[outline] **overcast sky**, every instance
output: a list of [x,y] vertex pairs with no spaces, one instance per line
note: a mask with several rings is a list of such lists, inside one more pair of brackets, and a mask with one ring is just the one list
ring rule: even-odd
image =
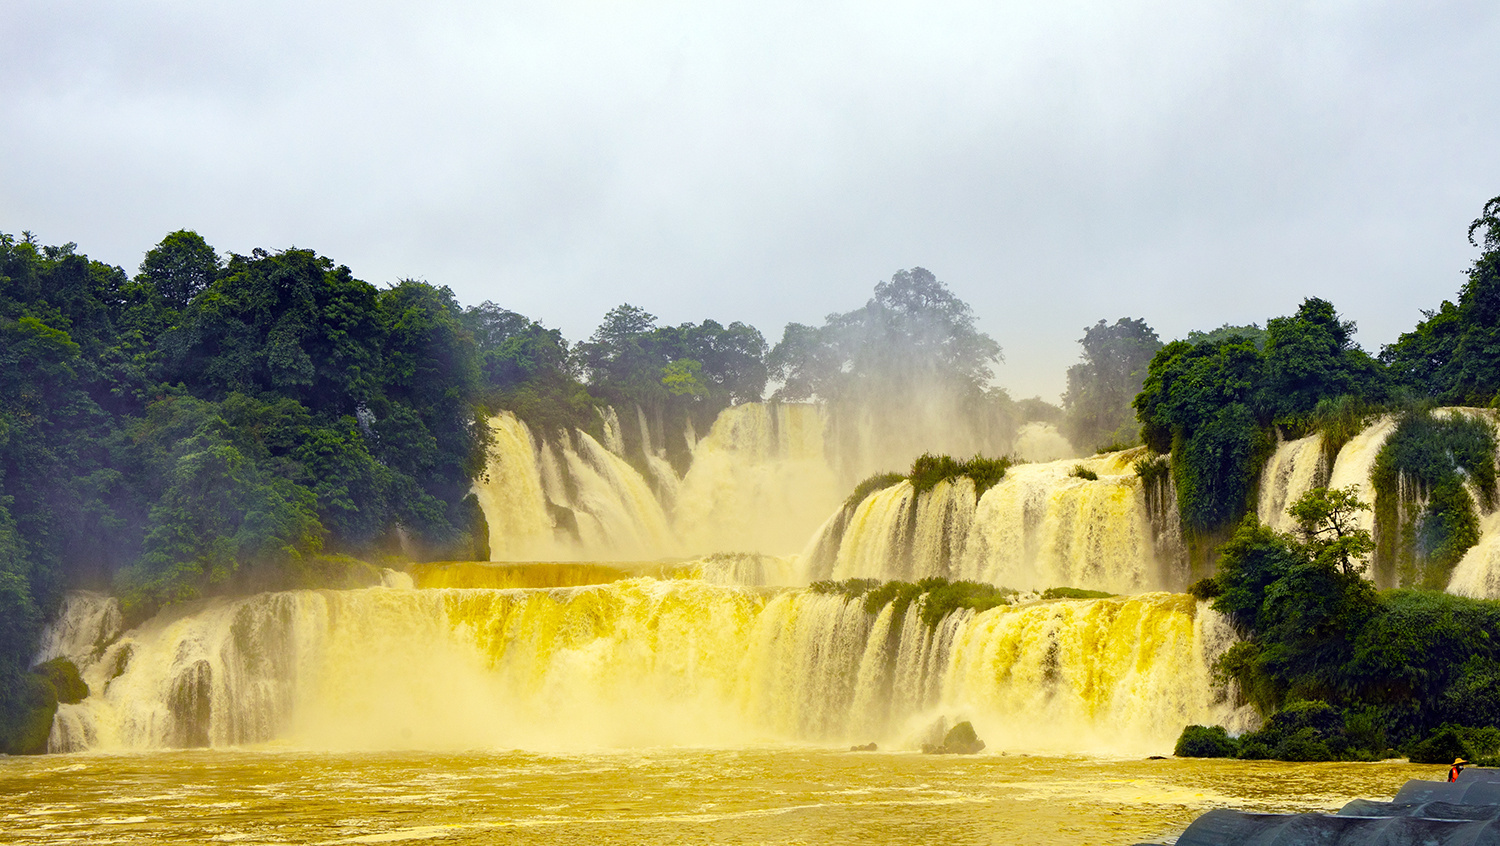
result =
[[407,276],[451,287],[465,305],[488,299],[582,340],[611,306],[630,301],[669,323],[745,320],[776,343],[786,325],[858,307],[897,269],[926,266],[974,308],[980,324],[1006,351],[997,379],[1015,395],[1058,399],[1084,327],[1100,318],[1143,317],[1166,341],[1191,331],[1292,313],[1305,296],[1323,296],[1360,325],[1357,340],[1374,353],[1459,289],[1473,256],[1464,231],[1487,199],[1500,193],[1500,4],[1489,2],[986,2],[982,3],[644,2],[78,2],[11,0],[0,11],[0,232],[33,231],[44,244],[76,241],[82,252],[135,273],[143,253],[173,229],[194,228],[221,252],[311,247],[381,287]]

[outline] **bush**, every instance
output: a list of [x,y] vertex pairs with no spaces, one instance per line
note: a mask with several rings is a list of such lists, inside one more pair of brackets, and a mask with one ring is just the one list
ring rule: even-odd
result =
[[1097,473],[1082,465],[1076,465],[1070,473],[1070,476],[1090,481],[1097,481],[1098,477]]
[[931,577],[915,583],[900,581],[881,582],[874,579],[849,579],[837,582],[824,580],[812,583],[808,590],[821,594],[838,594],[850,599],[862,599],[862,608],[870,615],[878,614],[888,605],[894,605],[893,613],[900,619],[914,601],[925,596],[921,619],[929,628],[936,628],[945,617],[957,610],[968,609],[978,612],[1008,604],[1016,590],[965,580],[953,582],[941,577]]
[[1107,598],[1117,595],[1108,592],[1067,587],[1053,587],[1044,591],[1040,597],[1044,600],[1069,599],[1086,599]]
[[1223,587],[1217,579],[1210,577],[1193,583],[1186,589],[1189,594],[1200,600],[1207,601],[1219,597],[1223,592]]
[[73,662],[60,658],[41,664],[20,678],[19,709],[12,714],[9,722],[0,726],[0,751],[9,754],[41,754],[47,752],[47,742],[54,716],[60,702],[73,703],[82,701],[90,692]]
[[1234,738],[1230,737],[1223,726],[1214,726],[1190,725],[1185,727],[1174,748],[1174,755],[1178,757],[1209,758],[1218,758],[1235,757],[1238,750],[1238,745]]
[[1407,755],[1412,763],[1427,764],[1450,764],[1456,758],[1463,758],[1480,765],[1493,766],[1500,755],[1500,729],[1492,727],[1468,727],[1450,724],[1445,724],[1408,748]]
[[866,478],[858,484],[844,502],[844,507],[851,510],[856,507],[872,494],[893,486],[905,480],[905,477],[898,473],[879,473]]
[[936,455],[925,453],[915,460],[908,477],[917,494],[930,490],[940,482],[966,476],[974,482],[976,496],[980,496],[990,488],[999,483],[1013,462],[1008,458],[987,458],[979,455],[967,460],[957,460],[947,455]]
[[1296,701],[1273,714],[1267,724],[1259,731],[1245,735],[1241,740],[1241,757],[1249,757],[1251,752],[1258,758],[1271,758],[1287,761],[1316,761],[1339,760],[1349,746],[1343,715],[1340,710],[1322,701]]

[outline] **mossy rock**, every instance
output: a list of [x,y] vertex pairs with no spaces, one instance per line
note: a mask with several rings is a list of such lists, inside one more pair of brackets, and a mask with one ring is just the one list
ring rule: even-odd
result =
[[84,700],[90,693],[88,686],[82,679],[78,668],[67,658],[57,658],[37,666],[33,672],[44,677],[52,686],[58,703],[75,704]]
[[939,745],[923,744],[923,752],[931,754],[975,754],[983,750],[986,744],[978,738],[972,724],[968,721],[961,721],[948,731]]
[[83,682],[75,665],[66,659],[58,658],[40,665],[21,678],[21,694],[16,698],[18,708],[0,728],[0,750],[9,754],[41,754],[47,752],[47,742],[59,702],[72,703],[80,702],[90,694],[87,685]]

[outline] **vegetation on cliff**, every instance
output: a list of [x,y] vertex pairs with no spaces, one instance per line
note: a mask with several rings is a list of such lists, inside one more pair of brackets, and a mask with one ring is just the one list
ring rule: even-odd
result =
[[[1392,749],[1410,750],[1452,726],[1492,727],[1500,723],[1500,638],[1500,602],[1463,598],[1433,591],[1399,590],[1378,593],[1364,575],[1363,559],[1374,547],[1368,532],[1356,527],[1354,514],[1365,507],[1350,492],[1315,489],[1301,498],[1292,510],[1300,525],[1293,535],[1274,532],[1249,515],[1221,551],[1220,569],[1210,585],[1196,586],[1198,595],[1211,596],[1214,608],[1228,616],[1243,637],[1220,659],[1219,669],[1268,720],[1264,728],[1239,738],[1234,751],[1239,757],[1293,760],[1359,759],[1384,756]],[[1190,748],[1203,739],[1200,732],[1186,732],[1182,741]]]

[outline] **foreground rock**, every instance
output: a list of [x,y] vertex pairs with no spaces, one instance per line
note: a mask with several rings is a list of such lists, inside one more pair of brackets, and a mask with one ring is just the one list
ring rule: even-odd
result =
[[1222,846],[1226,844],[1255,844],[1259,846],[1312,846],[1316,844],[1380,844],[1384,846],[1459,846],[1500,846],[1500,769],[1468,769],[1453,783],[1410,779],[1392,801],[1357,799],[1346,804],[1337,814],[1266,814],[1223,809],[1207,812],[1192,823],[1176,842],[1177,846]]
[[923,743],[922,752],[930,754],[975,754],[985,749],[985,743],[979,739],[970,721],[962,721],[949,730],[940,744]]

